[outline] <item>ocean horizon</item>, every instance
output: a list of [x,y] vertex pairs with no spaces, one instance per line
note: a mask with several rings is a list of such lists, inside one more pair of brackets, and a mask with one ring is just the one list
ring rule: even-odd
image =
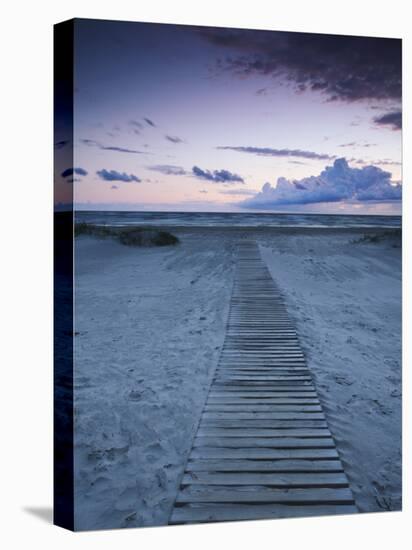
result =
[[275,227],[338,228],[371,228],[375,227],[398,228],[402,227],[402,215],[396,215],[312,214],[293,213],[266,213],[178,212],[140,211],[75,211],[75,223],[86,223],[119,227],[124,226],[137,226],[146,225],[188,227]]

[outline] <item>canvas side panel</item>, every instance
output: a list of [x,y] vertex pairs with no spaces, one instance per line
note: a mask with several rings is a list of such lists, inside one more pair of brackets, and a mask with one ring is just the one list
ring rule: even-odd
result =
[[54,524],[73,530],[74,526],[74,487],[73,430],[73,206],[73,33],[74,24],[72,20],[55,25],[54,30]]

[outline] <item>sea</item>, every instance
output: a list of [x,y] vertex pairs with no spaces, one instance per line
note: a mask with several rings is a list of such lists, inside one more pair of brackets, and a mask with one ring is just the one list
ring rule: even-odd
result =
[[372,228],[376,227],[393,228],[400,228],[402,224],[402,216],[386,215],[359,215],[271,213],[221,213],[193,212],[105,211],[75,211],[75,218],[76,223],[82,222],[99,225],[123,227],[124,226],[143,226],[194,227],[296,227],[323,228]]

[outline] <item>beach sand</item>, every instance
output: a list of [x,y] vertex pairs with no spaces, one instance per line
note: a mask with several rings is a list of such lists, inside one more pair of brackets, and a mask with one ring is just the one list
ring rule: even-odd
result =
[[76,238],[75,359],[75,520],[77,530],[166,524],[224,339],[234,272],[236,244],[242,238],[257,238],[263,258],[284,295],[291,318],[295,321],[300,339],[360,510],[365,512],[401,508],[401,251],[399,238],[384,238],[376,242],[356,242],[367,230],[263,229],[173,228],[181,243],[174,247],[150,248],[130,248],[113,241],[86,237]]

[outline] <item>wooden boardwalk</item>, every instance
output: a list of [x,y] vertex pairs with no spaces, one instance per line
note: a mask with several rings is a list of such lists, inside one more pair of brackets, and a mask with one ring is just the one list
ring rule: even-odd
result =
[[260,256],[256,242],[246,242],[239,245],[238,261],[224,346],[201,418],[170,519],[171,524],[354,513],[358,511],[307,366],[294,327],[289,318],[281,295]]

